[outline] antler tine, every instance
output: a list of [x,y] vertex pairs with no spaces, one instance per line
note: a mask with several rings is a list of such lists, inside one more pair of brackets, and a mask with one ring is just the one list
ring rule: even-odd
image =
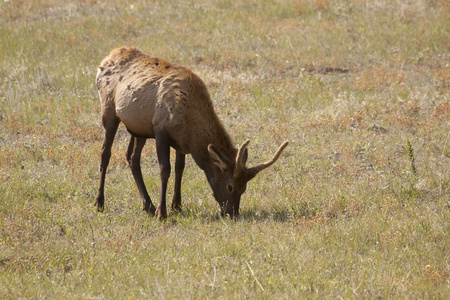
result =
[[259,165],[248,169],[249,172],[256,175],[259,172],[270,166],[277,161],[282,152],[286,147],[289,143],[288,141],[285,141],[277,150],[276,152],[271,159],[262,164]]
[[241,170],[245,169],[245,162],[242,161],[244,156],[245,150],[250,142],[250,139],[247,139],[241,146],[238,151],[236,158],[236,165],[235,170],[238,172],[243,171]]

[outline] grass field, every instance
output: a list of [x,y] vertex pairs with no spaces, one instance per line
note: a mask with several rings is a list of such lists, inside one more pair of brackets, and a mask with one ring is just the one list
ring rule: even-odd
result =
[[[0,2],[0,299],[206,299],[213,298],[230,299],[377,298],[450,299],[450,0],[280,0],[276,1],[212,0],[186,1],[6,0]],[[237,146],[250,137],[249,165],[267,160],[285,139],[291,142],[277,163],[250,182],[241,202],[241,215],[236,220],[222,219],[205,176],[189,156],[183,181],[183,211],[162,223],[142,212],[140,197],[125,158],[129,136],[124,127],[120,126],[107,176],[105,213],[97,213],[93,205],[98,187],[98,170],[103,133],[95,80],[98,65],[111,49],[123,45],[135,45],[145,52],[191,69],[206,82],[217,112]],[[144,149],[142,164],[145,180],[154,204],[159,194],[159,171],[153,140]]]

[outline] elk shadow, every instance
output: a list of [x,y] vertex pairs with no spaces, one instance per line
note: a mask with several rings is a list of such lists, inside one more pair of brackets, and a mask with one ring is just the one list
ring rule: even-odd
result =
[[290,208],[279,208],[277,209],[264,209],[255,211],[253,210],[248,210],[242,211],[236,220],[240,220],[244,221],[251,222],[273,221],[283,223],[293,219],[297,217]]
[[[273,221],[283,223],[294,219],[303,216],[295,213],[289,208],[279,208],[275,209],[251,210],[242,210],[238,216],[230,219],[230,216],[223,217],[219,212],[215,213],[210,211],[199,211],[191,210],[187,209],[180,212],[174,213],[169,214],[169,219],[175,222],[177,218],[188,219],[195,219],[202,220],[207,223],[220,222],[225,220],[229,220],[237,222],[256,222]],[[307,215],[305,212],[305,216]]]

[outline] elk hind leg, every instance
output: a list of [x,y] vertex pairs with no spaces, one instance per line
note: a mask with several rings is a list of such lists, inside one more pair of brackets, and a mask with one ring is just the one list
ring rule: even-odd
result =
[[154,215],[156,210],[156,209],[152,203],[147,191],[143,178],[140,163],[142,150],[146,142],[146,138],[139,138],[131,135],[130,142],[128,147],[127,156],[127,160],[128,162],[137,186],[143,203],[143,209],[150,215]]
[[107,168],[110,160],[111,154],[111,150],[115,135],[117,131],[120,120],[115,117],[108,120],[103,116],[104,136],[104,142],[102,148],[100,168],[100,176],[98,193],[96,198],[95,205],[99,212],[103,212],[104,208],[104,189],[106,173]]

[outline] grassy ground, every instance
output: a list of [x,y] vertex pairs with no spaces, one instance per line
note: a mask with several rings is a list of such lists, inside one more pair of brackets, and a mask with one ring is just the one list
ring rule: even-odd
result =
[[[11,0],[0,3],[0,299],[38,298],[127,299],[144,298],[240,298],[450,298],[450,17],[449,0],[404,1],[400,0],[194,1],[101,1]],[[218,206],[202,173],[189,157],[183,184],[184,211],[161,224],[141,211],[140,197],[124,158],[129,134],[121,127],[113,148],[113,155],[107,176],[105,214],[96,213],[93,205],[97,187],[102,132],[99,103],[94,83],[97,65],[112,48],[122,45],[135,45],[146,52],[192,69],[206,81],[219,115],[237,145],[250,137],[249,164],[266,160],[284,139],[291,143],[277,163],[250,182],[241,202],[241,216],[235,221],[220,219]],[[157,199],[159,179],[153,140],[143,149],[143,170],[152,199]]]

